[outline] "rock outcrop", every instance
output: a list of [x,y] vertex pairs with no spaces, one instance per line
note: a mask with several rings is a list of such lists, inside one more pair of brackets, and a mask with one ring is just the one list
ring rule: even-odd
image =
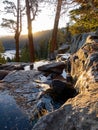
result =
[[88,32],[90,33],[86,33],[78,34],[74,36],[73,36],[70,48],[69,52],[73,54],[74,53],[76,53],[78,49],[80,49],[82,45],[86,42],[87,37],[90,35],[92,35],[92,36],[96,34],[92,32]]
[[[56,109],[60,107],[62,103],[64,103],[64,101],[73,96],[74,96],[75,92],[76,92],[74,88],[72,87],[71,89],[72,84],[67,84],[67,81],[66,84],[59,81],[61,80],[57,77],[63,78],[61,79],[65,80],[62,75],[60,75],[65,67],[65,64],[62,62],[54,62],[49,64],[43,65],[40,67],[37,68],[41,71],[39,71],[35,69],[27,70],[15,70],[15,65],[11,65],[5,64],[7,65],[1,65],[1,68],[4,69],[4,72],[8,70],[10,72],[3,76],[2,82],[4,85],[4,87],[1,87],[0,90],[8,90],[8,91],[15,99],[18,105],[22,108],[32,121],[34,123],[42,116],[48,113],[52,112]],[[56,92],[55,89],[54,79],[58,78],[59,84],[62,83],[63,85],[63,91],[62,91],[58,94],[57,92],[60,88],[60,84],[58,89]],[[67,94],[68,90],[70,90],[70,92],[68,93]],[[52,83],[52,85],[50,88],[50,84]],[[12,70],[9,69],[12,67]],[[73,95],[71,95],[72,94],[73,92]],[[61,101],[63,100],[63,102]],[[67,92],[66,91],[67,89]],[[70,96],[69,94],[70,93]],[[60,97],[61,96],[63,97]]]
[[75,97],[68,100],[63,105],[63,106],[53,112],[50,113],[45,116],[44,116],[37,122],[33,128],[33,130],[98,130],[98,41],[97,43],[98,37],[96,36],[89,36],[87,40],[83,46],[70,58],[71,64],[71,74],[76,82],[75,87],[77,91],[79,94]]
[[[37,69],[34,62],[34,65],[29,63],[28,64],[24,63],[12,63],[2,64],[0,65],[0,69],[2,69],[2,71],[0,70],[2,77],[1,76],[1,81],[4,85],[3,86],[5,87],[1,87],[0,90],[4,90],[2,91],[8,90],[9,93],[14,96],[15,99],[19,106],[25,110],[25,112],[29,117],[31,119],[35,122],[42,116],[48,113],[53,111],[61,106],[64,102],[70,98],[75,96],[76,92],[76,91],[74,88],[72,83],[69,82],[73,79],[69,80],[71,77],[65,72],[66,64],[63,62],[58,62],[54,61],[56,62],[47,62],[47,64],[41,66],[41,63],[39,63],[40,65]],[[28,69],[26,68],[29,67]],[[61,87],[62,84],[62,89]]]
[[41,71],[53,73],[52,72],[59,74],[61,74],[63,69],[65,68],[65,64],[62,62],[53,62],[49,64],[48,64],[38,67],[38,70]]
[[98,62],[98,58],[97,54],[98,50],[98,42],[97,42],[98,40],[98,36],[88,36],[86,41],[84,45],[74,54],[72,55],[71,60],[71,75],[74,77],[76,77],[76,79],[80,76],[83,71],[87,70],[87,68],[91,67],[93,64],[93,62]]
[[39,80],[40,82],[38,83],[34,80],[39,79],[40,75],[43,73],[36,70],[21,70],[19,71],[13,71],[8,74],[2,81],[2,82],[4,85],[5,86],[0,89],[4,90],[8,90],[8,91],[15,99],[17,103],[25,112],[32,121],[33,123],[37,121],[39,117],[45,114],[54,110],[54,106],[52,102],[53,102],[52,98],[48,95],[43,93],[50,88],[48,84],[44,84],[43,81]]
[[12,62],[14,63],[10,62],[12,63],[0,64],[0,80],[1,80],[10,73],[10,72],[15,71],[25,70],[25,66],[26,68],[28,66],[30,71],[31,70],[35,67],[34,66],[33,63],[26,63]]
[[19,70],[24,70],[24,66],[27,64],[23,63],[25,64],[20,63],[22,64],[16,63],[11,64],[13,63],[7,63],[5,64],[0,64],[0,80],[1,80],[12,71]]
[[69,48],[70,50],[70,45],[66,44],[62,44],[58,49],[58,54],[62,54],[68,52]]
[[8,76],[9,71],[5,70],[0,70],[0,80],[2,80],[7,74]]
[[[98,38],[97,34],[91,33],[92,35],[88,36],[90,33],[88,34],[80,34],[74,38],[74,45],[73,43],[69,51],[74,54],[70,56],[70,54],[59,54],[57,58],[58,62],[50,62],[47,64],[41,66],[35,69],[35,64],[29,64],[28,65],[24,63],[20,64],[13,63],[10,64],[0,65],[0,77],[3,85],[0,86],[1,91],[7,90],[15,99],[18,105],[22,108],[32,121],[34,126],[32,130],[98,130]],[[29,70],[27,69],[24,70],[25,66],[27,67],[29,65]],[[66,50],[66,45],[64,50]]]

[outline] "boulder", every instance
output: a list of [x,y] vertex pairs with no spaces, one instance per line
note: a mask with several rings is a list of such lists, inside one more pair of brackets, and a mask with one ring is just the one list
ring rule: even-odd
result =
[[[44,115],[45,115],[45,114],[53,111],[54,110],[52,102],[53,102],[52,98],[48,95],[46,94],[44,95],[43,95],[37,103],[36,111],[37,109],[38,113],[37,113],[40,117]],[[43,112],[44,109],[44,112],[47,112],[45,113],[43,113]]]
[[54,95],[57,95],[57,101],[65,101],[69,99],[70,98],[74,97],[76,95],[76,91],[71,83],[66,81],[67,80],[62,80],[56,79],[52,81],[51,87],[54,93]]
[[60,62],[61,60],[61,62],[64,61],[64,62],[67,61],[70,56],[70,53],[66,53],[64,54],[57,54],[56,58],[57,59],[55,60]]
[[53,73],[52,72],[59,74],[61,74],[63,69],[65,68],[65,64],[62,62],[53,62],[49,64],[48,64],[38,67],[39,72],[40,71]]
[[0,80],[2,80],[7,74],[8,76],[9,71],[5,70],[0,70]]
[[33,81],[34,77],[38,76],[38,75],[42,73],[34,70],[30,71],[31,70],[23,71],[25,70],[21,70],[19,71],[13,71],[8,74],[3,80],[5,82],[10,83],[14,83],[12,84],[16,83],[20,84],[24,82],[25,83],[29,81]]
[[40,119],[35,125],[32,130],[97,130],[98,128],[98,44],[93,38],[93,41],[89,39],[91,41],[84,43],[84,44],[71,58],[72,68],[71,72],[73,77],[75,78],[76,76],[76,81],[75,88],[76,90],[79,94],[73,98],[71,98],[66,102],[57,110],[52,112],[41,118]]
[[20,64],[7,64],[9,63],[0,65],[0,70],[6,70],[10,71],[17,70],[24,70],[24,65]]
[[0,66],[0,70],[9,70],[13,67],[11,65],[5,64],[1,64]]
[[86,41],[87,37],[90,35],[97,35],[95,33],[91,32],[89,33],[78,34],[74,36],[73,37],[72,44],[71,44],[69,52],[72,53],[72,54],[77,52],[82,46]]
[[70,50],[70,45],[66,44],[62,44],[58,49],[58,54],[63,54],[67,52],[68,52],[69,48]]

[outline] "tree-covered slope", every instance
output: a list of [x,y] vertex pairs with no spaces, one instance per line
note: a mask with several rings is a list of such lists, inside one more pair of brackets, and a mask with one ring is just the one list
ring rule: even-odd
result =
[[[0,42],[1,40],[6,51],[7,50],[11,50],[15,49],[15,43],[14,36],[2,36],[4,37],[0,37]],[[35,47],[39,44],[42,39],[46,40],[44,39],[47,39],[48,41],[51,35],[51,30],[47,30],[45,31],[38,32],[34,34],[34,43]],[[20,38],[20,48],[21,50],[28,41],[27,40],[27,35],[22,35]]]

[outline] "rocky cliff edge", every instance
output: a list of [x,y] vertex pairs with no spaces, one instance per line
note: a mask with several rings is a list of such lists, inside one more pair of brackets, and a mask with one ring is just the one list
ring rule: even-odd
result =
[[77,52],[72,55],[70,59],[71,65],[71,74],[73,77],[75,82],[75,87],[77,91],[79,94],[75,97],[68,100],[67,101],[63,106],[53,112],[50,113],[46,115],[41,118],[40,119],[33,128],[33,130],[98,130],[98,36],[96,36],[89,35],[86,41],[83,45]]

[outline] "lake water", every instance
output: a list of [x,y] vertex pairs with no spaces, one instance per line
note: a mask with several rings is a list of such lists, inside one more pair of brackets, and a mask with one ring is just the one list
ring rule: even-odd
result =
[[15,54],[16,51],[14,50],[8,50],[6,51],[1,55],[5,57],[6,60],[8,56],[10,59],[14,58]]
[[27,116],[19,107],[16,102],[14,98],[12,97],[14,96],[9,95],[7,91],[6,92],[2,92],[1,90],[0,95],[0,130],[30,130],[32,129],[32,125]]

